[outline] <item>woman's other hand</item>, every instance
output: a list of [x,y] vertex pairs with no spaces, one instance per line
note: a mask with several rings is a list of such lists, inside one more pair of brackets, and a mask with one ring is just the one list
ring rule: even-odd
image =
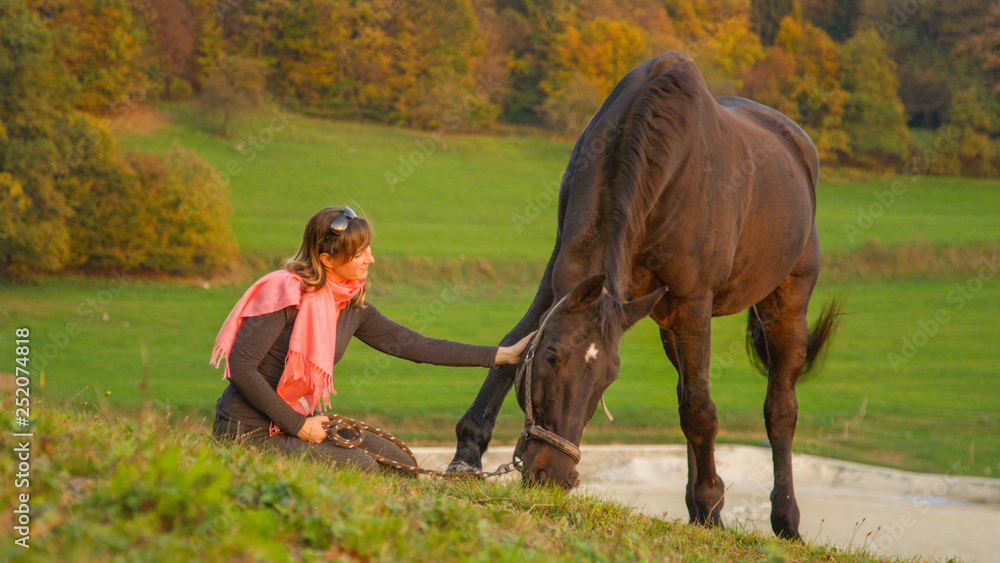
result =
[[327,436],[326,431],[322,424],[329,421],[328,417],[324,415],[307,417],[304,425],[297,434],[297,437],[305,441],[313,443],[319,443],[325,440]]
[[495,361],[496,365],[507,364],[519,364],[524,351],[534,334],[534,330],[512,346],[505,347],[501,346],[498,349]]

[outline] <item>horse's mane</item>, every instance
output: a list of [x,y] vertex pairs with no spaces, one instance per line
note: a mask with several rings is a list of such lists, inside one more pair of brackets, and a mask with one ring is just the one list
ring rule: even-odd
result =
[[666,183],[668,175],[679,171],[692,148],[684,144],[701,142],[688,134],[692,123],[696,99],[703,92],[699,85],[700,75],[692,76],[693,64],[685,57],[679,62],[653,76],[635,97],[625,118],[616,161],[617,165],[613,180],[614,204],[612,215],[614,222],[606,266],[613,291],[622,291],[616,286],[625,280],[617,278],[630,267],[629,261],[642,233],[647,216],[658,196],[658,189]]
[[594,305],[597,309],[594,317],[595,321],[600,322],[600,334],[616,338],[620,337],[622,331],[621,320],[624,308],[623,303],[620,299],[615,298],[611,298],[607,295],[602,295]]

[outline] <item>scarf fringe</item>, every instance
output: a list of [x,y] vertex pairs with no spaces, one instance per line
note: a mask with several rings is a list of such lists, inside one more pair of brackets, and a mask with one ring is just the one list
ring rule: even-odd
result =
[[216,369],[220,367],[220,364],[224,364],[224,368],[223,379],[230,379],[230,372],[228,364],[228,357],[226,351],[219,343],[214,346],[210,362]]
[[[307,416],[315,409],[316,405],[322,403],[327,409],[331,407],[329,394],[337,394],[332,382],[332,373],[310,361],[308,356],[302,352],[290,350],[287,354],[285,367],[282,377],[282,382],[287,378],[287,382],[304,381],[313,391],[314,402],[310,402],[310,413],[302,413]],[[283,397],[294,408],[301,405],[297,401],[293,403],[287,398]]]

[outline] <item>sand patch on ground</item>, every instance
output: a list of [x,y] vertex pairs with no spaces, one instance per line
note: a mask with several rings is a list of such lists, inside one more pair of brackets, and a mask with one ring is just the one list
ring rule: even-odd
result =
[[[913,473],[797,454],[793,459],[796,492],[801,512],[800,533],[809,543],[831,545],[841,549],[863,547],[871,553],[945,561],[954,556],[968,562],[989,563],[1000,558],[1000,479],[990,479]],[[685,446],[582,446],[580,493],[622,502],[652,516],[688,520],[684,491],[688,472]],[[768,448],[720,445],[716,453],[718,471],[728,488],[722,516],[728,526],[752,526],[770,532],[771,452]],[[450,448],[413,448],[422,467],[444,468],[455,451]],[[487,471],[511,460],[512,446],[495,446],[483,458]]]

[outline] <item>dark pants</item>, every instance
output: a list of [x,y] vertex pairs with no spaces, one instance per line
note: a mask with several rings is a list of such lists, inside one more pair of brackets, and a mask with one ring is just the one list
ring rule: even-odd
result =
[[[371,471],[382,469],[399,472],[400,470],[379,464],[368,452],[408,465],[413,464],[411,457],[403,450],[382,437],[367,433],[361,444],[355,448],[344,448],[329,440],[318,443],[307,442],[297,437],[286,434],[269,435],[266,427],[256,430],[244,428],[233,429],[232,425],[217,417],[213,426],[213,435],[221,441],[234,440],[253,445],[258,445],[284,453],[294,455],[307,455],[314,459],[328,461],[335,465],[347,465],[363,471]],[[340,434],[348,438],[353,436],[345,430],[341,430]],[[252,432],[242,437],[248,430]]]

